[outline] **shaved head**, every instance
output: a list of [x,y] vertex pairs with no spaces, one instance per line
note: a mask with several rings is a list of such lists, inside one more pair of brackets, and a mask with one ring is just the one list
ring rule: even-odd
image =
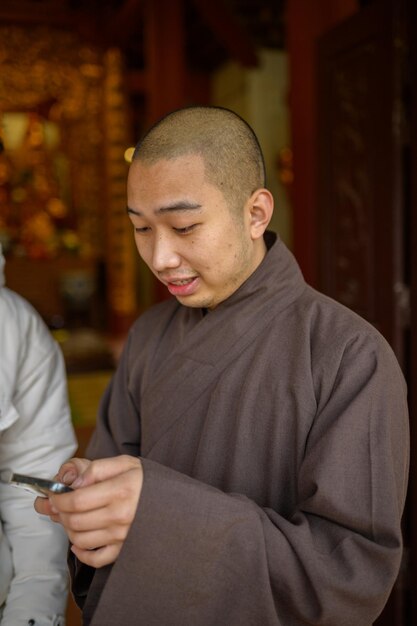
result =
[[265,169],[263,155],[257,138],[250,126],[238,115],[226,108],[206,106],[198,106],[181,109],[170,113],[154,125],[137,145],[132,160],[139,160],[150,165],[162,159],[174,159],[178,157],[193,154],[199,155],[204,159],[206,180],[222,191],[229,205],[233,208],[241,208],[254,191],[265,186]]

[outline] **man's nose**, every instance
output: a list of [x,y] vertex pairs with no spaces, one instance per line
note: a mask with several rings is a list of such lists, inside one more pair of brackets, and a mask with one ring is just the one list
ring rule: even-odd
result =
[[159,235],[155,238],[152,259],[152,264],[155,271],[161,272],[168,268],[175,268],[179,266],[181,260],[179,255],[171,238],[171,237],[163,235]]

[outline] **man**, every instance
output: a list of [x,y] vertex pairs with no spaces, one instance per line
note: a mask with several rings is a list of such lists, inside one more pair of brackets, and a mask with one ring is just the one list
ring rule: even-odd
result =
[[252,130],[236,114],[221,108],[193,107],[173,112],[151,129],[136,149],[128,178],[128,209],[139,254],[175,298],[151,308],[133,325],[115,376],[102,401],[97,427],[88,451],[88,459],[76,459],[60,468],[59,477],[76,490],[36,504],[37,509],[64,525],[71,542],[73,590],[86,624],[168,626],[370,625],[382,609],[398,573],[402,548],[400,522],[405,498],[408,463],[408,432],[405,388],[401,372],[389,346],[374,328],[350,311],[306,285],[292,255],[275,234],[266,231],[273,209],[273,198],[265,186],[262,153]]
[[[15,472],[50,478],[56,472],[56,468],[76,451],[76,443],[69,410],[64,362],[60,350],[37,312],[20,296],[4,286],[3,266],[4,262],[0,246],[0,468],[10,468]],[[23,626],[29,624],[52,626],[64,626],[68,587],[67,556],[68,540],[62,528],[37,515],[33,508],[34,495],[0,482],[0,626]]]

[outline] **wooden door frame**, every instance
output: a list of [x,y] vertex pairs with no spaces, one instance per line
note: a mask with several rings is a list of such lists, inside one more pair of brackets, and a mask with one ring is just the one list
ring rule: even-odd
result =
[[[293,7],[303,5],[303,0],[289,0],[288,23],[289,31],[289,62],[292,75],[290,94],[292,120],[295,181],[293,188],[292,200],[294,213],[294,251],[308,281],[317,284],[318,229],[317,224],[318,203],[313,192],[317,184],[316,174],[317,132],[314,118],[318,88],[316,81],[315,66],[311,59],[301,68],[297,61],[304,55],[297,52],[296,47],[299,42],[294,35],[296,30],[304,51],[312,51],[314,43],[320,34],[330,29],[335,24],[327,24],[324,16],[321,29],[317,27],[319,8],[315,6],[316,16],[309,25],[302,21],[301,33],[296,20],[298,15]],[[408,205],[405,226],[399,225],[399,230],[404,229],[408,240],[407,273],[410,279],[411,323],[407,340],[411,338],[405,371],[410,392],[411,456],[410,483],[405,520],[406,537],[408,549],[405,550],[403,566],[406,570],[405,582],[408,590],[403,594],[412,612],[408,617],[411,625],[417,622],[417,462],[414,458],[417,447],[417,396],[417,72],[417,8],[415,0],[405,0],[408,30],[405,44],[411,46],[410,63],[414,70],[411,74],[410,96],[411,104],[410,131],[410,160],[407,164],[409,179],[406,201]],[[301,78],[307,72],[306,95],[300,85]],[[391,0],[374,0],[373,5],[379,2],[388,4]],[[309,49],[304,39],[308,36]]]
[[411,610],[411,623],[417,623],[417,460],[416,456],[417,448],[417,71],[417,8],[415,0],[408,0],[407,4],[408,44],[410,69],[409,74],[410,78],[409,93],[410,103],[409,112],[410,134],[410,197],[409,218],[410,240],[409,244],[410,252],[410,344],[409,382],[410,424],[411,451],[410,468],[410,479],[408,496],[410,548],[409,563]]
[[286,15],[287,46],[289,61],[290,76],[289,105],[291,112],[291,131],[295,178],[290,190],[293,210],[293,250],[307,282],[313,286],[317,286],[317,265],[318,245],[316,240],[317,186],[317,89],[317,65],[316,46],[318,38],[338,24],[359,11],[359,0],[287,0]]

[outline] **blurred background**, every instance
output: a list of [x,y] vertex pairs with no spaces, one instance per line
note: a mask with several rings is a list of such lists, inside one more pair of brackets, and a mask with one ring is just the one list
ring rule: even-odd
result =
[[[60,343],[66,360],[71,407],[82,451],[94,425],[98,401],[116,365],[129,325],[144,309],[167,296],[137,256],[126,209],[126,178],[133,147],[151,124],[171,109],[192,104],[212,104],[232,108],[253,126],[265,154],[269,187],[277,203],[272,226],[295,253],[307,281],[358,312],[376,326],[393,346],[410,389],[412,451],[416,450],[417,382],[417,58],[417,13],[415,0],[46,0],[0,0],[0,242],[6,257],[6,283],[34,304]],[[384,613],[376,623],[380,626],[412,626],[417,624],[417,493],[414,453],[404,531],[406,546],[401,573]],[[76,609],[69,606],[68,626],[79,625]]]

